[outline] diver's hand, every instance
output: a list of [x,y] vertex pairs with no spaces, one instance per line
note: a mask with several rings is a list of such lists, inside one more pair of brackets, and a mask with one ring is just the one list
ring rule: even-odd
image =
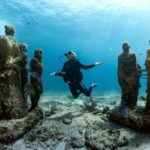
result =
[[100,61],[96,62],[95,61],[95,66],[98,66],[103,64],[103,62],[98,62]]
[[56,72],[52,72],[51,74],[50,72],[50,76],[56,76]]
[[66,73],[67,72],[61,72],[61,74],[63,77]]
[[67,73],[65,72],[53,72],[49,74],[51,75],[49,76],[63,76]]

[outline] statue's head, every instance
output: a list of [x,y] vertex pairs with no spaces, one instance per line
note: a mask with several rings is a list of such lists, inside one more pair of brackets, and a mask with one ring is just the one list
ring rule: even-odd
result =
[[42,60],[42,49],[38,48],[36,49],[35,49],[34,53],[34,57],[39,58],[37,59]]
[[15,30],[12,26],[6,25],[5,26],[5,35],[14,36],[15,32]]
[[18,45],[20,46],[19,47],[22,52],[27,52],[27,44],[23,43],[22,43]]
[[122,46],[123,52],[125,53],[129,53],[130,51],[130,44],[129,46],[128,42],[124,42]]

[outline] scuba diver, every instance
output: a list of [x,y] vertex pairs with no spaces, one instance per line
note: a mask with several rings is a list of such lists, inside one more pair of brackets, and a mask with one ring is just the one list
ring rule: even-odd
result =
[[81,69],[90,69],[94,67],[103,64],[99,62],[94,63],[96,64],[87,65],[83,65],[77,58],[77,54],[73,51],[70,51],[64,54],[67,59],[67,61],[65,62],[63,67],[61,71],[59,72],[54,72],[49,75],[54,76],[61,76],[64,80],[64,82],[68,84],[70,91],[73,97],[74,98],[78,98],[81,93],[89,97],[91,97],[92,91],[95,86],[96,88],[96,84],[93,83],[89,88],[86,88],[82,81],[83,79],[83,75],[81,71]]
[[42,78],[43,67],[42,64],[42,50],[40,49],[36,49],[34,53],[34,57],[32,59],[30,63],[30,72],[31,72],[30,76],[30,80],[32,88],[31,97],[31,106],[30,111],[32,111],[38,104],[40,97],[43,92]]

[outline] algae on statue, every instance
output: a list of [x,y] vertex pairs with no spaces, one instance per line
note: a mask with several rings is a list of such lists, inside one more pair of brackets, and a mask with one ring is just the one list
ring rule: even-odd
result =
[[147,112],[150,112],[150,49],[148,49],[147,54],[146,62],[145,62],[147,73],[147,95],[146,108],[145,108]]
[[[27,113],[27,103],[23,98],[23,94],[21,90],[21,73],[19,68],[20,66],[15,62],[17,62],[16,59],[18,59],[20,57],[21,60],[21,53],[19,47],[19,46],[15,41],[14,36],[13,38],[14,33],[14,29],[12,27],[6,26],[5,27],[5,31],[6,35],[2,37],[0,37],[0,120],[3,119],[11,119],[20,118],[24,117]],[[9,28],[9,33],[8,31]]]

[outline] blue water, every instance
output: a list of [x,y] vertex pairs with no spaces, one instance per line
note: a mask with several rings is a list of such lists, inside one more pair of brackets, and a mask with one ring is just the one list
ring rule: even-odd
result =
[[[62,66],[63,57],[62,56],[65,51],[70,50],[76,51],[81,62],[85,63],[92,63],[97,60],[104,61],[104,65],[95,69],[84,72],[85,76],[85,82],[87,85],[94,81],[100,84],[96,91],[100,93],[107,92],[117,92],[119,89],[117,82],[116,72],[117,62],[117,56],[121,51],[121,45],[123,41],[128,41],[131,45],[132,49],[136,52],[139,63],[144,67],[145,55],[146,50],[149,46],[148,41],[150,38],[150,31],[149,27],[150,23],[150,17],[149,0],[123,0],[80,0],[0,0],[0,34],[3,34],[3,25],[10,24],[16,28],[16,37],[18,42],[25,42],[28,44],[29,56],[30,59],[35,48],[39,47],[44,50],[44,74],[43,76],[45,91],[59,92],[60,91],[66,91],[67,87],[60,78],[50,78],[48,73],[59,70]],[[145,84],[143,84],[143,89],[145,88]]]

